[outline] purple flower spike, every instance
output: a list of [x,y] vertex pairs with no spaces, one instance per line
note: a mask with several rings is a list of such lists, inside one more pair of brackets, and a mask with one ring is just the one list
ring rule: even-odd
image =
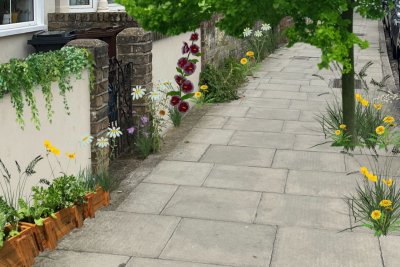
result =
[[140,119],[143,125],[147,124],[149,121],[149,120],[147,116],[142,116]]

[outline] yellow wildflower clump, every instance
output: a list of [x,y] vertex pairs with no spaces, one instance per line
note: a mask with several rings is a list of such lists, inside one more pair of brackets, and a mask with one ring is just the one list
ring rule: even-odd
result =
[[240,61],[240,62],[242,65],[246,65],[248,62],[247,58],[242,58]]
[[382,108],[382,104],[373,104],[373,105],[376,110],[380,110]]
[[384,134],[385,130],[385,127],[383,126],[378,126],[375,131],[376,131],[377,134],[380,135]]
[[383,207],[390,207],[392,205],[392,201],[390,200],[385,199],[381,201],[380,201],[379,205]]
[[339,136],[341,134],[341,130],[336,130],[335,133],[335,135]]
[[394,122],[395,121],[394,117],[390,116],[386,116],[383,120],[385,122],[390,124]]
[[381,181],[389,187],[391,187],[393,183],[393,179],[391,178],[389,179],[381,179],[383,180]]
[[367,168],[365,166],[361,166],[363,167],[360,167],[360,172],[364,175],[366,176],[369,172]]
[[340,124],[339,127],[340,129],[344,130],[348,127],[344,124]]
[[371,214],[371,218],[375,220],[379,220],[381,216],[381,211],[379,210],[374,210]]
[[362,99],[361,102],[362,105],[366,107],[370,106],[369,105],[369,104],[368,100],[364,99]]
[[378,178],[377,176],[372,173],[371,174],[365,166],[361,166],[363,167],[360,167],[360,172],[369,180],[373,182],[377,182]]
[[60,150],[54,146],[52,145],[50,141],[46,139],[43,144],[44,144],[45,147],[47,151],[53,153],[55,155],[60,155]]
[[250,57],[254,57],[254,52],[252,51],[248,51],[246,54],[246,56]]
[[209,88],[208,85],[201,85],[200,88],[200,90],[202,90],[206,92],[207,92],[208,88]]
[[202,95],[202,93],[200,92],[195,92],[195,96],[196,98],[200,98]]

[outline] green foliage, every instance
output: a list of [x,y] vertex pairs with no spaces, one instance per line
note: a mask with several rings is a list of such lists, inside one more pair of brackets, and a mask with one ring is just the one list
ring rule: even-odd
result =
[[55,179],[52,183],[46,180],[41,179],[41,183],[48,185],[48,187],[40,186],[36,186],[32,188],[33,193],[32,198],[34,202],[41,206],[45,207],[43,215],[40,217],[45,217],[49,216],[53,213],[65,208],[69,207],[75,204],[79,204],[84,202],[84,198],[86,191],[85,183],[74,176],[69,176],[65,175]]
[[238,99],[238,89],[246,80],[247,70],[246,66],[240,64],[237,59],[233,58],[227,58],[222,62],[220,66],[215,66],[207,64],[204,70],[200,75],[200,84],[208,85],[208,89],[204,93],[204,101],[210,103],[216,103],[227,102],[233,100]]
[[96,175],[96,180],[98,185],[102,187],[104,191],[109,192],[111,191],[115,184],[115,182],[113,178],[108,171],[109,170],[103,170]]
[[[267,24],[263,24],[263,27],[258,27],[251,32],[250,36],[245,36],[245,40],[247,44],[248,50],[252,51],[255,53],[254,57],[258,63],[264,59],[276,49],[278,45],[278,31],[274,30]],[[266,29],[271,28],[268,30]]]
[[93,79],[93,60],[89,52],[84,49],[69,47],[65,47],[60,50],[30,55],[25,59],[12,59],[9,63],[0,65],[0,99],[6,94],[10,94],[12,103],[16,111],[17,121],[23,129],[24,125],[23,113],[26,105],[30,107],[32,121],[38,130],[40,126],[39,114],[34,93],[37,86],[40,86],[44,97],[48,120],[51,121],[53,115],[52,104],[53,96],[51,90],[51,82],[58,82],[59,94],[64,98],[64,106],[68,113],[69,108],[66,97],[66,93],[72,89],[71,82],[71,76],[81,79],[82,70],[86,68],[89,69],[91,86]]
[[174,126],[175,127],[179,127],[181,123],[182,119],[182,115],[178,110],[178,109],[173,107],[169,109],[169,113],[168,113],[171,120]]
[[4,228],[6,223],[6,216],[0,209],[0,250],[2,247],[4,242],[5,236]]
[[44,225],[43,224],[44,218],[48,216],[49,215],[53,217],[55,216],[50,208],[40,204],[36,199],[31,207],[24,200],[20,199],[19,202],[19,210],[17,211],[18,215],[19,218],[23,221],[36,224],[40,226]]

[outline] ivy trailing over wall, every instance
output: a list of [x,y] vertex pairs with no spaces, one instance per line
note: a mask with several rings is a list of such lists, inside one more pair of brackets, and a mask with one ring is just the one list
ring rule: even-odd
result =
[[81,79],[82,71],[88,69],[90,76],[90,86],[92,89],[93,79],[93,59],[90,53],[86,49],[71,47],[65,47],[60,50],[43,53],[33,54],[24,59],[11,59],[9,63],[4,64],[0,64],[0,100],[6,94],[10,94],[12,104],[16,111],[16,120],[23,130],[25,123],[23,117],[25,107],[29,105],[31,113],[31,119],[37,129],[40,129],[39,114],[34,93],[39,85],[45,100],[45,104],[47,111],[47,117],[50,122],[52,121],[53,113],[52,105],[53,95],[51,91],[51,83],[54,82],[58,83],[59,93],[63,98],[64,106],[69,115],[69,109],[66,97],[66,93],[72,89],[71,82],[71,78]]

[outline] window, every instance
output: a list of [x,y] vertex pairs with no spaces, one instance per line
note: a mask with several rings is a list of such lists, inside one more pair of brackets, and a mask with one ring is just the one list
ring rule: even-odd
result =
[[125,11],[125,7],[116,3],[115,4],[115,0],[108,0],[109,8],[110,11]]
[[0,36],[5,36],[9,35],[22,33],[36,31],[46,29],[44,22],[44,1],[40,0],[0,0]]
[[96,0],[69,0],[70,12],[95,12],[97,8],[98,1]]

